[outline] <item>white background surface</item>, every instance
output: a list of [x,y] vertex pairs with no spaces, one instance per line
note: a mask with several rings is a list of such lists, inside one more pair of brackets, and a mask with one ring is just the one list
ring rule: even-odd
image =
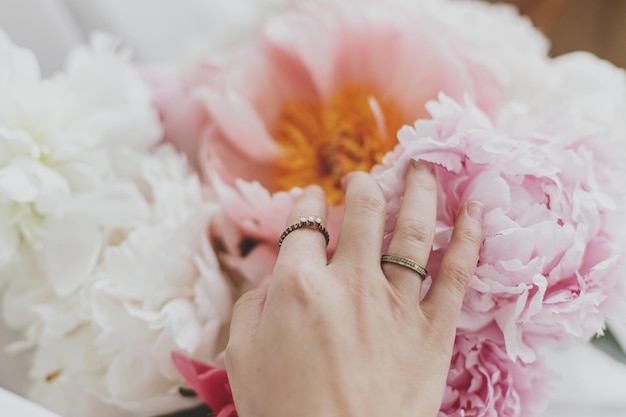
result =
[[[0,26],[19,44],[34,50],[40,60],[44,74],[49,74],[61,68],[64,57],[73,45],[84,42],[92,30],[105,30],[119,36],[133,50],[138,61],[149,62],[180,62],[203,51],[212,50],[217,51],[235,42],[245,34],[244,28],[253,26],[265,12],[279,4],[280,0],[6,0],[0,0]],[[587,345],[581,343],[561,348],[549,353],[550,362],[562,376],[556,385],[553,399],[544,417],[626,417],[626,366],[620,365]],[[23,378],[19,377],[25,367],[24,358],[15,358],[0,352],[0,385],[19,392],[23,387]],[[50,413],[40,412],[0,389],[0,416],[50,417]],[[0,324],[0,347],[12,337]],[[619,333],[626,336],[626,325]]]

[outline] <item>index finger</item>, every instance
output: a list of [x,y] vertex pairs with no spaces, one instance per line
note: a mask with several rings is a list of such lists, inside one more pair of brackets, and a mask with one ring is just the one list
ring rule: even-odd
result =
[[310,186],[304,189],[303,193],[297,201],[287,219],[285,231],[281,237],[281,244],[279,254],[275,266],[275,271],[280,269],[285,265],[306,261],[319,265],[326,265],[327,261],[326,254],[326,247],[327,243],[324,235],[318,227],[295,227],[303,218],[308,219],[319,220],[320,225],[324,226],[327,216],[327,206],[326,197],[323,190],[317,186]]

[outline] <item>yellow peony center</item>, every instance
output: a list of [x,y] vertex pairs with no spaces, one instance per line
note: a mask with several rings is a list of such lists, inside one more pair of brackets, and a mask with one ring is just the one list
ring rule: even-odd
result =
[[315,184],[319,185],[325,190],[330,205],[335,206],[343,203],[342,177],[353,171],[368,171],[376,164],[380,163],[384,155],[397,145],[396,133],[405,121],[399,107],[391,100],[383,99],[368,86],[360,84],[348,84],[339,90],[327,104],[317,100],[304,100],[285,103],[274,127],[274,139],[282,148],[282,156],[271,166],[272,182],[271,188],[273,192]]

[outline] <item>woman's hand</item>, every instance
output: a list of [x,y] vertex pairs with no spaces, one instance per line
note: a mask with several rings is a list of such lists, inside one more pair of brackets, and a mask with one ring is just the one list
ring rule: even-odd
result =
[[[271,279],[267,285],[244,294],[235,306],[230,339],[226,353],[226,364],[237,409],[241,417],[363,417],[368,415],[401,417],[436,416],[441,402],[453,346],[457,318],[468,283],[476,266],[481,239],[482,204],[474,202],[465,203],[459,211],[453,235],[437,276],[425,297],[420,301],[422,278],[408,267],[387,263],[380,265],[385,217],[385,200],[379,186],[369,174],[353,173],[347,179],[344,218],[336,250],[331,261],[327,261],[325,241],[322,233],[312,228],[300,228],[285,238]],[[415,163],[409,168],[405,195],[388,253],[397,254],[426,266],[431,249],[436,219],[436,184],[431,168],[423,163]],[[324,193],[317,187],[308,187],[295,205],[287,223],[296,224],[301,217],[318,216],[325,220],[327,209]]]

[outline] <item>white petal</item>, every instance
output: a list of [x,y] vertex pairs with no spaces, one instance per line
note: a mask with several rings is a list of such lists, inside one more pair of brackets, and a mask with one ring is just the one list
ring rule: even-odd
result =
[[135,226],[139,223],[147,220],[150,213],[148,205],[138,188],[133,183],[121,182],[101,185],[94,192],[82,195],[73,200],[72,207],[68,209],[68,215],[77,214],[90,218],[95,223],[105,227],[128,227]]
[[58,295],[65,296],[75,291],[90,275],[99,257],[102,240],[102,235],[98,226],[84,217],[74,216],[61,219],[54,219],[48,222],[45,238],[44,248],[44,256],[45,268],[49,279]]
[[66,180],[55,171],[39,162],[31,159],[15,159],[6,167],[0,171],[0,195],[10,200],[20,203],[35,203],[39,212],[43,214],[47,214],[59,212],[63,206],[63,202],[69,197],[70,191]]
[[0,209],[0,268],[7,264],[14,256],[19,246],[19,235],[14,225],[8,221],[6,214]]
[[16,46],[0,28],[0,83],[6,79],[10,81],[21,80],[19,81],[36,82],[40,77],[40,69],[35,55],[32,51],[22,48]]

